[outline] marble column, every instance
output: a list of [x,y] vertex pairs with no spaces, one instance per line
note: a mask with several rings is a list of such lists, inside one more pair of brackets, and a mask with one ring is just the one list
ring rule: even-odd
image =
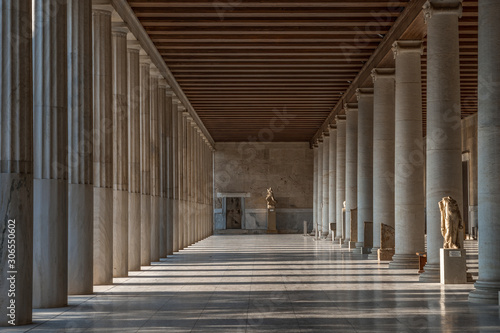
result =
[[322,182],[323,191],[322,195],[323,199],[322,204],[322,232],[321,236],[326,239],[328,235],[329,225],[329,159],[330,141],[329,132],[325,132],[323,136],[324,137],[323,148],[323,162],[322,171],[323,169]]
[[168,141],[168,130],[171,107],[171,92],[165,79],[161,79],[159,82],[159,92],[160,104],[161,106],[159,110],[160,130],[160,143],[159,148],[161,164],[160,167],[160,179],[161,185],[160,192],[161,208],[160,231],[160,258],[166,258],[168,254],[168,156],[169,152]]
[[186,196],[186,152],[187,148],[186,144],[187,128],[187,120],[184,114],[186,109],[183,105],[179,105],[178,109],[179,135],[179,205],[179,249],[184,249],[186,246],[185,238],[186,220]]
[[192,175],[193,167],[192,163],[193,133],[193,120],[191,116],[186,116],[186,165],[185,169],[186,173],[186,216],[185,233],[186,247],[190,246],[192,243],[193,218],[192,203],[192,196],[193,182]]
[[128,208],[128,271],[139,271],[141,268],[141,144],[140,135],[141,131],[140,100],[140,76],[139,53],[141,48],[136,40],[135,41],[129,33],[130,39],[128,42],[128,66],[127,73],[128,91],[127,95],[128,99],[128,164],[129,179]]
[[[346,191],[346,204],[345,225],[346,229],[345,236],[345,246],[354,245],[355,240],[351,238],[351,224],[354,223],[353,228],[357,228],[357,221],[351,221],[351,210],[357,208],[357,165],[358,135],[358,104],[345,104],[346,122],[346,183],[345,187]],[[354,242],[351,244],[348,242]]]
[[336,217],[337,215],[336,235],[335,240],[339,240],[339,244],[341,244],[345,238],[345,229],[343,225],[343,211],[345,199],[345,186],[346,166],[345,162],[346,152],[346,119],[344,115],[340,115],[336,117],[337,131],[336,163]]
[[93,163],[92,157],[93,151],[93,138],[92,134],[93,124],[92,64],[92,2],[88,0],[83,1],[69,0],[68,5],[68,159],[69,166],[68,171],[68,192],[68,293],[73,295],[92,294],[93,290]]
[[314,142],[313,149],[313,159],[314,157],[313,165],[313,231],[312,229],[313,235],[315,230],[317,230],[318,216],[317,212],[318,208],[318,192],[317,188],[318,178],[318,144]]
[[393,48],[396,62],[395,133],[395,254],[388,268],[400,269],[419,269],[419,258],[414,254],[425,251],[424,239],[425,228],[424,189],[424,165],[425,161],[423,149],[422,108],[421,56],[423,52],[422,41],[402,40],[394,43]]
[[167,202],[168,204],[166,220],[167,225],[166,236],[167,234],[166,245],[167,255],[172,255],[174,251],[173,243],[174,241],[173,233],[174,213],[173,215],[174,203],[173,195],[174,189],[173,185],[174,179],[174,166],[173,123],[172,119],[173,113],[173,94],[171,90],[167,88],[166,91],[166,104],[164,121],[166,130],[166,136],[165,140],[166,146],[166,158],[167,158],[165,170],[167,174],[166,193]]
[[358,88],[356,92],[358,103],[358,153],[357,157],[358,161],[357,166],[357,200],[358,204],[357,217],[357,221],[351,221],[351,223],[357,223],[357,239],[356,248],[362,248],[364,245],[364,222],[373,222],[373,130],[374,108],[374,88]]
[[373,130],[373,247],[368,259],[378,259],[377,252],[381,244],[381,223],[395,227],[394,192],[395,135],[395,72],[394,68],[376,68],[372,70],[372,76],[374,84],[374,109]]
[[179,204],[179,153],[178,155],[179,147],[178,107],[179,102],[178,98],[173,94],[172,103],[172,113],[171,124],[172,130],[172,172],[173,176],[172,187],[172,199],[173,203],[172,210],[172,249],[174,253],[179,251]]
[[[0,255],[1,274],[0,295],[0,326],[23,325],[32,323],[33,248],[33,100],[32,46],[31,42],[32,32],[32,0],[0,1],[0,62],[3,66],[2,71],[2,94],[0,94],[0,197],[0,212],[2,221],[0,244],[2,248]],[[12,298],[8,297],[10,286],[7,279],[15,274],[16,282],[16,295]],[[15,262],[10,261],[8,249],[13,249],[11,239],[15,239]],[[11,311],[9,308],[11,299],[15,299],[15,318],[9,316]]]
[[159,262],[160,223],[160,213],[159,162],[160,162],[159,155],[159,123],[159,88],[160,72],[154,66],[150,75],[150,163],[151,201],[150,238],[151,239],[150,246],[150,258],[151,262]]
[[318,203],[317,208],[317,227],[318,237],[321,237],[322,233],[323,209],[323,150],[324,144],[323,140],[324,140],[323,136],[319,139],[318,146],[318,166],[317,189],[318,194],[317,197],[318,198],[317,203]]
[[111,6],[93,6],[93,48],[94,120],[94,249],[94,285],[113,284],[113,161],[113,106],[112,83],[112,55],[110,46],[112,42],[111,37],[111,14],[113,10]]
[[112,60],[113,103],[113,277],[128,277],[128,185],[129,181],[128,176],[128,114],[127,95],[128,91],[127,74],[127,36],[128,30],[123,23],[113,23],[112,30],[112,45],[111,43],[113,62]]
[[[67,305],[68,283],[68,118],[67,17],[67,2],[54,0],[35,0],[34,5],[34,13],[35,17],[33,43],[34,85],[33,115],[34,143],[33,151],[34,171],[33,194],[34,201],[33,230],[33,308],[42,308],[63,307]],[[47,48],[54,52],[46,52]],[[2,113],[10,111],[2,109]]]
[[151,130],[150,125],[150,70],[152,64],[150,58],[141,51],[140,56],[140,134],[141,156],[140,166],[141,170],[141,266],[148,266],[151,262],[151,176],[150,169],[151,159],[150,134]]
[[475,290],[468,295],[471,302],[498,304],[498,294],[500,290],[500,264],[498,258],[500,251],[500,245],[497,238],[500,233],[500,158],[500,119],[499,115],[500,105],[500,62],[499,51],[500,14],[500,2],[493,0],[480,0],[479,5],[479,55],[478,64],[479,68],[478,105],[478,132],[479,160],[478,164],[479,226],[479,278],[475,284]]
[[[336,125],[331,124],[329,127],[330,140],[329,149],[329,205],[329,211],[328,215],[330,224],[336,222],[336,203],[337,205],[336,196],[336,166],[337,134],[337,130]],[[329,228],[329,239],[332,239],[332,232]],[[333,231],[336,232],[336,230]]]
[[427,125],[426,196],[427,246],[427,262],[424,273],[420,275],[420,282],[440,282],[440,249],[443,245],[443,239],[440,228],[440,211],[437,203],[445,196],[452,196],[462,209],[462,167],[460,85],[459,42],[458,19],[461,15],[462,5],[460,0],[444,2],[438,1],[428,1],[424,6],[424,13],[427,24]]

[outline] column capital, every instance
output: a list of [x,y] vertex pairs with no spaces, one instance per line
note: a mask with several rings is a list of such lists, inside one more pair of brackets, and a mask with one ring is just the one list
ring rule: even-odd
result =
[[358,109],[358,103],[345,103],[344,105],[344,109],[346,113],[349,111],[357,111]]
[[127,38],[127,34],[130,32],[127,25],[123,22],[112,22],[112,33],[115,34],[123,34],[125,38],[126,36]]
[[344,115],[336,115],[335,120],[336,120],[336,124],[338,124],[340,122],[345,122],[346,120],[346,116]]
[[133,50],[139,52],[142,48],[139,41],[136,40],[130,32],[127,36],[127,49],[129,50]]
[[172,89],[166,80],[165,79],[166,85],[166,96],[169,97],[173,97],[174,94]]
[[140,63],[141,65],[144,64],[151,66],[152,66],[152,62],[150,57],[149,56],[149,55],[142,54],[143,49],[141,49],[140,52]]
[[172,99],[173,103],[178,104],[176,105],[180,105],[181,104],[180,100],[176,94],[174,92],[172,95]]
[[163,79],[163,76],[158,68],[153,64],[152,65],[150,68],[150,75],[153,77],[160,78],[158,79]]
[[423,42],[420,40],[398,40],[400,41],[395,41],[392,46],[392,50],[395,58],[401,54],[404,53],[417,52],[421,55],[422,55],[424,51],[423,46]]
[[373,68],[371,72],[371,76],[374,82],[378,79],[395,79],[395,68]]
[[365,97],[373,97],[374,89],[372,88],[357,88],[355,93],[358,101],[362,98]]
[[159,87],[165,89],[169,89],[170,87],[165,79],[162,77],[159,81]]
[[114,11],[114,7],[112,5],[111,0],[92,0],[92,11],[95,12],[100,12],[101,14],[110,15]]
[[462,16],[463,7],[462,4],[462,0],[458,0],[454,3],[449,3],[443,4],[439,3],[435,3],[429,0],[423,5],[424,20],[426,24],[432,18],[434,14],[448,14],[457,15],[460,19]]

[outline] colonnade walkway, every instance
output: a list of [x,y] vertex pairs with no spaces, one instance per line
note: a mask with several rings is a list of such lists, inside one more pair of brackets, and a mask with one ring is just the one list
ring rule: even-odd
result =
[[335,332],[500,332],[499,307],[469,304],[467,298],[474,285],[441,285],[437,283],[419,283],[417,271],[388,269],[388,265],[347,251],[326,241],[315,241],[312,237],[299,235],[225,235],[210,237],[138,272],[132,272],[128,278],[114,278],[115,285],[95,287],[95,296],[69,296],[70,306],[66,308],[34,310],[34,324],[8,330],[14,332],[189,332]]

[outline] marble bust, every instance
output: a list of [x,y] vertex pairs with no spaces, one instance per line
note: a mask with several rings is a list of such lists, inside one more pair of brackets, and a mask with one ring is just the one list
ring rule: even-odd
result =
[[461,217],[460,211],[457,201],[449,196],[444,198],[439,202],[439,206],[441,213],[441,232],[444,239],[443,248],[448,249],[457,249],[461,248],[462,241],[459,238],[459,230],[464,228],[463,221]]
[[267,200],[267,208],[269,209],[273,209],[276,207],[277,201],[275,200],[272,188],[268,188],[270,189],[267,189],[266,202]]

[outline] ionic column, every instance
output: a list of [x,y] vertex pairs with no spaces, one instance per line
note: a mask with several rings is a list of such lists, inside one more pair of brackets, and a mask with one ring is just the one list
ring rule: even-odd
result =
[[323,148],[323,154],[322,168],[323,172],[322,179],[322,185],[323,191],[322,195],[323,199],[322,214],[322,232],[321,236],[326,239],[328,235],[329,225],[329,160],[330,140],[329,133],[325,132],[323,136],[324,137]]
[[113,279],[113,136],[113,105],[112,82],[112,55],[110,46],[112,42],[111,33],[111,14],[114,9],[110,6],[93,6],[93,41],[94,109],[94,240],[94,285],[113,284]]
[[[34,131],[34,176],[33,191],[34,205],[33,228],[34,235],[33,258],[33,308],[41,308],[62,307],[67,305],[68,281],[68,151],[68,123],[67,12],[67,2],[54,0],[36,0],[34,4],[35,21],[33,43],[34,83],[33,119]],[[47,52],[48,48],[55,52]],[[2,114],[10,110],[2,110]]]
[[317,203],[318,203],[317,208],[317,225],[318,237],[321,237],[322,233],[323,209],[323,155],[324,139],[325,138],[321,137],[318,142],[318,166],[317,189],[318,194],[317,197],[318,198]]
[[179,101],[177,97],[173,94],[172,103],[172,116],[171,120],[172,126],[172,171],[173,177],[172,188],[173,192],[172,196],[173,202],[172,213],[173,217],[172,232],[172,240],[173,252],[179,252],[179,138],[178,115],[179,114],[178,107]]
[[113,93],[113,277],[124,277],[128,276],[128,163],[128,107],[127,94],[128,90],[127,75],[127,36],[128,30],[123,23],[113,23],[112,30],[112,55],[113,59],[112,63]]
[[161,205],[160,232],[160,258],[166,258],[168,254],[168,155],[169,151],[168,142],[168,127],[170,122],[171,100],[171,92],[165,79],[161,79],[159,82],[159,89],[160,107],[159,111],[160,129],[160,143],[159,148],[161,164],[160,165],[160,181],[161,185],[160,194]]
[[164,122],[166,131],[165,134],[165,146],[164,151],[166,160],[165,163],[166,181],[165,185],[166,187],[165,198],[167,202],[166,225],[166,255],[172,255],[174,251],[173,246],[173,193],[173,179],[174,175],[173,166],[174,168],[173,159],[174,155],[172,118],[173,108],[173,92],[167,86],[165,93],[166,93]]
[[395,101],[396,105],[395,122],[395,194],[395,244],[395,254],[389,268],[410,268],[419,269],[419,258],[414,254],[425,251],[424,238],[425,229],[424,188],[424,167],[425,159],[423,151],[422,108],[421,56],[423,52],[422,41],[402,41],[394,42],[393,49],[396,62],[396,94]]
[[150,118],[151,114],[150,103],[150,76],[151,62],[150,58],[141,51],[140,56],[140,128],[141,160],[140,166],[141,170],[141,266],[149,266],[151,262],[151,174],[150,170],[151,164],[151,148],[150,144],[151,126]]
[[[337,134],[337,130],[336,125],[330,124],[329,129],[330,138],[329,149],[329,186],[329,208],[328,217],[329,223],[332,223],[336,221],[336,207],[337,203],[336,198],[336,166]],[[332,239],[332,233],[329,227],[329,239]]]
[[317,191],[318,185],[318,150],[319,152],[317,141],[313,146],[313,159],[314,157],[313,165],[313,228],[312,232],[314,233],[316,229],[317,231],[318,216],[317,212],[318,208],[318,189]]
[[141,119],[140,76],[139,53],[141,48],[129,33],[130,39],[128,42],[128,67],[127,71],[128,77],[128,104],[128,162],[129,181],[128,206],[128,271],[137,271],[141,269],[141,167]]
[[357,239],[356,248],[362,248],[364,245],[364,221],[373,222],[373,130],[374,108],[374,88],[358,88],[356,92],[358,103],[358,150],[357,157],[358,161],[357,166],[357,199],[358,205],[357,216],[357,220],[350,223],[357,223]]
[[500,233],[500,159],[500,120],[499,116],[500,104],[500,61],[498,45],[500,26],[500,2],[493,0],[481,0],[479,4],[479,79],[478,94],[479,98],[478,111],[478,132],[479,160],[478,164],[479,226],[479,278],[475,284],[475,290],[468,295],[471,302],[498,304],[498,293],[500,289],[500,267],[498,263],[498,253],[500,253],[500,245],[497,238]]
[[[31,41],[32,21],[32,0],[20,0],[18,1],[1,1],[0,6],[0,60],[2,66],[2,94],[0,94],[0,194],[0,213],[2,217],[1,237],[0,243],[5,245],[0,254],[1,271],[0,276],[0,326],[23,325],[32,323],[33,252],[33,100],[32,45]],[[15,274],[16,292],[15,297],[9,298],[10,276]],[[8,246],[9,239],[15,239],[15,258],[9,257]],[[15,316],[11,316],[10,301],[15,300]]]
[[345,238],[345,228],[343,224],[343,211],[345,199],[345,180],[346,166],[345,162],[346,152],[346,119],[344,115],[336,116],[337,132],[336,162],[336,217],[337,215],[336,235],[335,240],[339,240],[339,244],[341,244]]
[[84,1],[68,0],[68,121],[69,125],[68,146],[69,171],[68,202],[68,293],[73,295],[92,294],[93,290],[93,163],[92,157],[93,151],[93,139],[92,132],[93,128],[92,55],[92,1],[88,0]]
[[394,227],[395,220],[394,215],[394,184],[395,124],[394,120],[395,114],[395,73],[394,68],[377,68],[372,70],[372,76],[374,84],[374,112],[373,127],[373,247],[368,259],[378,259],[377,252],[381,244],[381,223]]
[[151,114],[150,119],[150,170],[151,192],[151,218],[150,222],[151,230],[151,241],[150,245],[151,249],[151,262],[158,262],[160,257],[159,255],[160,237],[160,190],[159,165],[160,161],[159,150],[159,146],[160,142],[159,137],[159,110],[160,106],[159,81],[161,77],[159,70],[155,67],[153,67],[150,73],[150,110]]
[[193,120],[191,116],[186,116],[187,124],[187,128],[186,155],[186,171],[187,175],[186,184],[186,204],[187,222],[185,231],[186,243],[186,247],[191,245],[193,242],[192,238],[194,226],[193,203],[193,161],[194,133]]
[[439,250],[443,245],[443,238],[441,234],[440,224],[441,218],[438,203],[444,196],[451,196],[456,200],[462,212],[462,183],[460,85],[459,42],[458,19],[461,15],[462,9],[461,0],[449,1],[445,4],[437,1],[428,1],[424,6],[424,12],[427,24],[427,127],[426,208],[427,232],[427,262],[424,273],[420,275],[420,282],[440,282],[440,257]]
[[357,221],[351,221],[351,210],[357,208],[357,173],[358,127],[358,104],[345,104],[346,122],[346,198],[346,212],[345,217],[346,223],[345,241],[344,246],[348,247],[354,244],[348,244],[355,241],[351,238],[351,225],[353,222],[352,229],[357,228]]

